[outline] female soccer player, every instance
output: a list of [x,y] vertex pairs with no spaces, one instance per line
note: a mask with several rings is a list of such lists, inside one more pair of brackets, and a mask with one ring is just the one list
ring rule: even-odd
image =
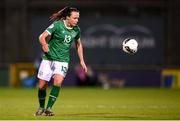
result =
[[[87,72],[87,68],[85,63],[84,61],[83,52],[83,48],[80,39],[80,29],[77,24],[80,15],[78,10],[76,8],[70,7],[66,7],[64,8],[58,12],[53,14],[50,18],[53,22],[44,32],[40,35],[39,40],[40,43],[44,52],[43,58],[40,65],[37,77],[39,78],[38,93],[39,105],[38,109],[34,116],[38,116],[44,114],[47,116],[53,116],[54,114],[51,110],[53,105],[55,102],[60,90],[61,85],[66,75],[68,69],[68,65],[70,58],[69,51],[72,43],[75,42],[76,47],[81,67],[85,70],[83,71]],[[53,85],[50,93],[48,102],[46,107],[45,109],[45,105],[46,89],[51,78],[53,78]]]

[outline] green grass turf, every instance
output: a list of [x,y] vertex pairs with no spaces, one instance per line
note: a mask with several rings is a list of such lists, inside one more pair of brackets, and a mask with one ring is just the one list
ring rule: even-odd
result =
[[[55,115],[54,117],[50,117],[42,116],[37,117],[33,116],[33,115],[36,110],[38,106],[37,97],[37,89],[20,89],[4,88],[0,88],[0,119],[7,119],[11,120],[13,119],[20,120],[18,119],[35,120],[42,120],[40,119],[49,120],[57,120],[61,119],[66,120],[64,119],[73,120],[96,120],[100,119],[105,120],[120,120],[118,119],[127,120],[135,120],[133,119],[140,120],[150,119],[152,120],[156,119],[160,120],[167,119],[180,119],[180,89],[170,89],[148,88],[128,88],[114,89],[104,90],[100,88],[69,88],[65,87],[61,89],[60,95],[57,100],[53,108]],[[48,95],[50,90],[48,88]]]

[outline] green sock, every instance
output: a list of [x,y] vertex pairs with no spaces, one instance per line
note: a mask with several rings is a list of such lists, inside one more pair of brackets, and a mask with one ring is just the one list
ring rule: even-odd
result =
[[45,104],[46,90],[47,89],[40,90],[39,88],[38,92],[38,96],[40,108],[44,108]]
[[47,109],[51,109],[56,100],[56,99],[58,96],[60,89],[60,87],[58,86],[53,85],[53,86],[50,93],[48,102],[47,107]]

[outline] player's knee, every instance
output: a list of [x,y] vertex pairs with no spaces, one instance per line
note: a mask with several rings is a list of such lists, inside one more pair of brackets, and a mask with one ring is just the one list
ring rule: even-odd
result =
[[39,85],[39,89],[41,90],[45,89],[45,86]]
[[56,79],[55,81],[54,79],[54,85],[58,86],[62,86],[61,85],[63,81],[64,80],[60,80]]
[[62,83],[64,79],[65,78],[60,75],[55,75],[54,78],[54,85],[59,86],[61,86]]
[[42,90],[47,88],[47,84],[45,83],[39,83],[38,87],[41,91]]

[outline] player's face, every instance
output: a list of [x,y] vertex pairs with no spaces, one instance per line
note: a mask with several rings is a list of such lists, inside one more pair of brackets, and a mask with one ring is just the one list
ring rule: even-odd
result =
[[72,13],[71,11],[71,15],[72,16],[68,17],[68,22],[71,27],[73,27],[77,25],[79,17],[79,12],[77,12],[73,11]]

